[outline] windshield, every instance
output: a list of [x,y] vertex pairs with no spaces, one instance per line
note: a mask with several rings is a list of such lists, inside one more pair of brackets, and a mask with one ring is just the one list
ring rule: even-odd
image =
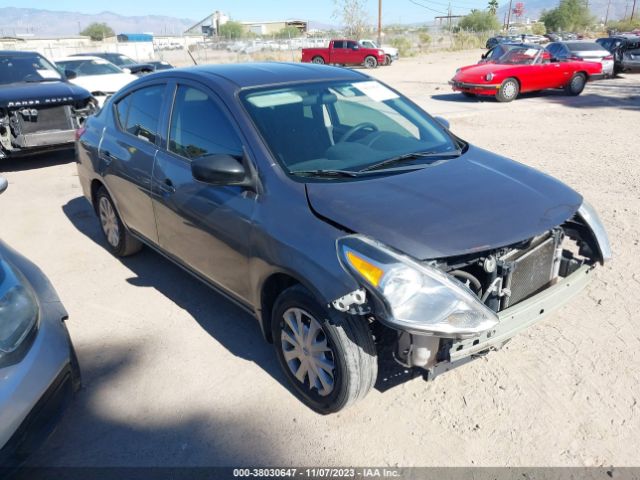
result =
[[573,52],[584,51],[601,51],[603,50],[602,46],[597,43],[593,42],[577,42],[573,43],[566,43],[566,47]]
[[0,56],[0,84],[7,84],[23,82],[40,82],[50,80],[61,80],[61,76],[55,66],[41,56],[36,54],[31,55],[9,56],[6,55]]
[[[448,157],[458,151],[460,145],[443,127],[405,99],[377,81],[362,81],[358,82],[333,82],[306,84],[289,87],[246,91],[241,97],[246,108],[273,154],[289,173],[323,170],[359,172],[378,164],[408,154],[442,154]],[[417,156],[405,159],[408,164],[425,164],[428,160]]]
[[57,61],[56,63],[61,69],[73,71],[78,77],[85,76],[115,74],[119,74],[123,73],[122,70],[105,60],[99,59],[89,59],[85,60],[81,59],[77,60],[67,60]]
[[535,63],[542,49],[528,46],[519,46],[521,47],[516,47],[509,50],[501,57],[497,61],[497,63],[504,64],[508,64],[527,65]]
[[109,60],[116,65],[121,66],[131,65],[136,63],[134,60],[129,57],[125,55],[119,54],[111,54]]

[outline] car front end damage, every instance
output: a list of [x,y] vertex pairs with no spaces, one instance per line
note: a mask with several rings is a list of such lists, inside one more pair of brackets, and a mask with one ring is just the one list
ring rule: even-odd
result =
[[45,151],[67,148],[73,144],[76,130],[81,127],[87,117],[95,112],[98,107],[98,102],[92,97],[81,99],[71,97],[42,100],[30,100],[9,102],[4,105],[0,106],[0,158],[17,156]]
[[514,336],[566,303],[587,285],[598,263],[602,264],[612,256],[606,232],[595,211],[586,201],[577,212],[567,221],[536,236],[505,247],[452,258],[418,261],[362,235],[351,235],[340,239],[337,244],[338,254],[344,268],[362,285],[362,289],[334,301],[332,305],[337,310],[367,317],[371,323],[378,322],[395,332],[394,359],[404,367],[422,369],[425,378],[429,379],[502,347]]

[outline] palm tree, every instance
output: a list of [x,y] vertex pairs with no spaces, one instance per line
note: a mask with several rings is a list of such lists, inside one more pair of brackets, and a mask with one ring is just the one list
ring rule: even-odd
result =
[[488,4],[488,8],[489,12],[493,15],[495,15],[499,6],[498,0],[489,0]]

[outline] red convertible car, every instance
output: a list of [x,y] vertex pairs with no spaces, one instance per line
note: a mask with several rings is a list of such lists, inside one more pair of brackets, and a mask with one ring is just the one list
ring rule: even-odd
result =
[[491,63],[478,64],[459,68],[450,83],[454,91],[459,91],[468,96],[482,95],[495,97],[499,102],[508,102],[514,100],[519,93],[530,92],[553,88],[558,89],[563,88],[568,95],[580,95],[587,81],[603,78],[602,67],[601,63],[585,61],[560,61],[554,58],[539,45],[522,44],[514,48],[510,48],[499,59],[492,59]]

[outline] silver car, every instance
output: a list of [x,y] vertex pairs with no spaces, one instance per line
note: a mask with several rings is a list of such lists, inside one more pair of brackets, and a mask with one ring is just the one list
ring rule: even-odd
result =
[[[0,240],[0,469],[18,466],[52,430],[55,422],[73,394],[80,386],[79,368],[75,353],[64,321],[67,317],[67,313],[46,276],[32,263]],[[7,181],[0,176],[0,193],[7,189]]]
[[612,54],[596,42],[592,41],[566,41],[550,43],[546,48],[552,56],[560,60],[582,60],[602,63],[602,71],[604,75],[608,77],[613,76],[614,72],[614,58]]

